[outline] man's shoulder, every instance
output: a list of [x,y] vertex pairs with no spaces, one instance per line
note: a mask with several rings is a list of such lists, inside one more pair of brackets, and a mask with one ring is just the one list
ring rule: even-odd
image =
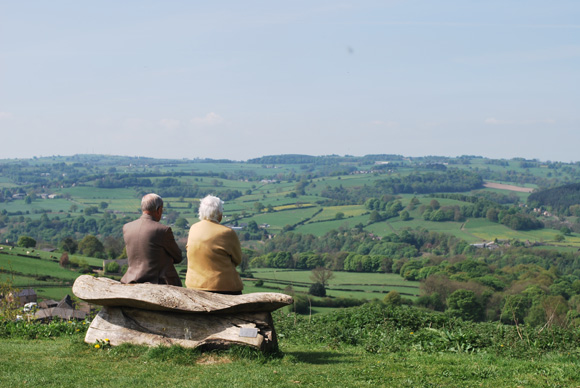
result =
[[139,228],[143,228],[167,231],[170,227],[160,223],[148,217],[141,217],[133,221],[126,223],[123,227],[124,230],[128,229]]

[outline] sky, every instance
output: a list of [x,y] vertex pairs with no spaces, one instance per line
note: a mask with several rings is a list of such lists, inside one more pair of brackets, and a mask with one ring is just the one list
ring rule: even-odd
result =
[[568,162],[580,161],[580,0],[453,0],[213,1],[179,0],[23,1],[0,0],[0,159],[82,154],[141,156],[160,158],[203,158],[241,160],[278,154],[341,155],[396,154],[406,156],[446,156],[475,155],[491,158],[521,158]]

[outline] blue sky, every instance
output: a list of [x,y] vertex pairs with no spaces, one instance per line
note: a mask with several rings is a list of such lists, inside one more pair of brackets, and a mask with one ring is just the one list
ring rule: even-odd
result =
[[444,156],[477,155],[493,158],[523,157],[566,162],[580,161],[580,2],[573,0],[538,1],[534,0],[472,1],[468,0],[378,1],[107,1],[0,1],[0,132],[3,144],[0,159],[85,153],[172,158],[222,158],[241,160],[267,155],[293,153],[316,155],[359,155],[383,153],[410,156],[440,155]]

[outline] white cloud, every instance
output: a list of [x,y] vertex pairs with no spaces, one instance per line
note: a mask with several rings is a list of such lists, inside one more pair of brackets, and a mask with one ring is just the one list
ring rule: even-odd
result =
[[175,119],[161,119],[159,122],[160,125],[164,128],[170,130],[176,129],[180,127],[181,126],[181,122],[179,120]]
[[217,114],[213,112],[209,112],[211,113],[206,114],[206,116],[199,118],[195,118],[191,119],[190,123],[197,125],[209,126],[218,125],[224,122],[223,118]]
[[12,117],[12,114],[8,112],[0,112],[0,119],[7,119]]

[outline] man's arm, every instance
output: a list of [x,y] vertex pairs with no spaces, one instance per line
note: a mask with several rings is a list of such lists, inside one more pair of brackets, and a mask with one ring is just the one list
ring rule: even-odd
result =
[[173,263],[180,263],[182,260],[182,253],[176,242],[171,228],[169,227],[166,232],[165,235],[164,248],[167,252],[169,256],[173,259]]

